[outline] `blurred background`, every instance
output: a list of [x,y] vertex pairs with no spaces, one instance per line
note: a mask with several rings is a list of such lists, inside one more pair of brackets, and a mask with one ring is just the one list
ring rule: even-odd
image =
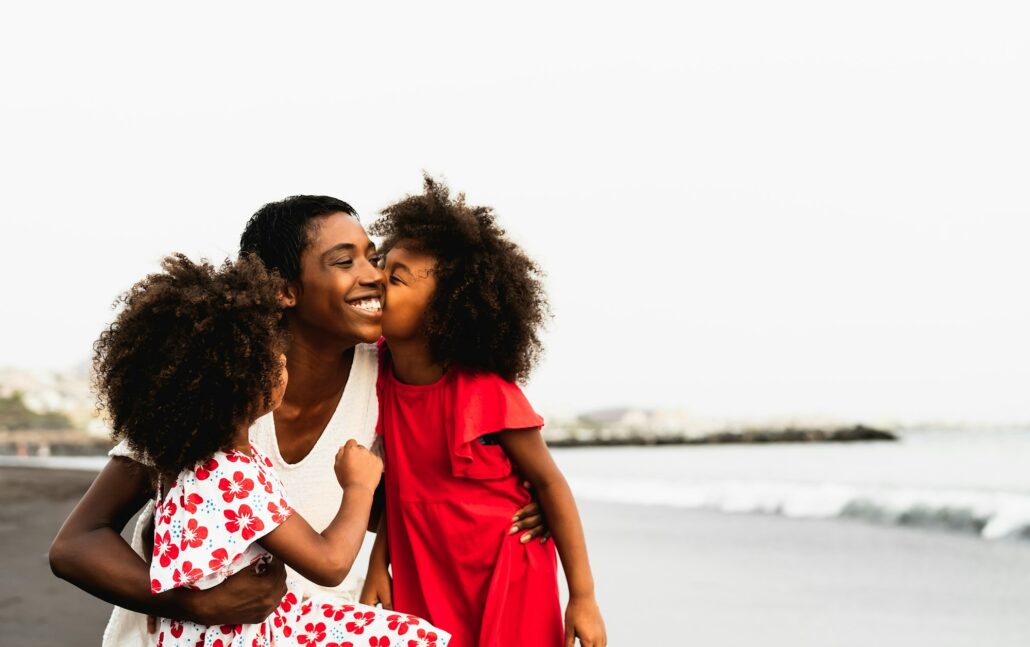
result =
[[243,224],[261,204],[299,193],[328,194],[350,202],[369,224],[383,206],[419,188],[423,169],[496,211],[506,228],[545,268],[554,317],[546,335],[547,354],[526,390],[548,421],[547,436],[581,503],[612,645],[658,641],[671,624],[688,624],[700,642],[723,645],[1026,645],[1030,639],[1030,405],[1030,301],[1026,297],[1030,227],[1030,9],[1018,2],[787,2],[658,3],[393,4],[378,6],[244,4],[30,3],[0,8],[0,273],[5,279],[0,308],[0,569],[0,642],[13,645],[97,644],[109,607],[49,575],[44,548],[104,460],[108,434],[87,386],[91,343],[113,316],[113,300],[173,251],[217,261],[235,254]]

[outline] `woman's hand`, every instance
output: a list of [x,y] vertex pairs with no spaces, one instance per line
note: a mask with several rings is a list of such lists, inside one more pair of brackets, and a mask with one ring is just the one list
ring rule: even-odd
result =
[[249,567],[233,575],[217,586],[203,591],[190,591],[188,602],[193,620],[203,625],[253,624],[262,622],[276,609],[287,592],[285,567],[280,560],[274,559],[260,571],[254,567]]
[[579,638],[581,647],[605,647],[607,643],[606,629],[598,606],[594,597],[571,597],[566,610],[565,621],[565,647],[574,647],[575,639]]
[[531,502],[516,512],[513,518],[513,526],[509,531],[509,535],[514,534],[520,531],[525,531],[520,538],[520,543],[527,543],[536,537],[540,537],[541,544],[546,542],[551,535],[550,530],[542,513],[534,491],[530,483],[527,481],[522,484],[534,498]]
[[371,562],[358,602],[370,606],[381,604],[383,609],[392,610],[392,579],[387,568],[375,565]]

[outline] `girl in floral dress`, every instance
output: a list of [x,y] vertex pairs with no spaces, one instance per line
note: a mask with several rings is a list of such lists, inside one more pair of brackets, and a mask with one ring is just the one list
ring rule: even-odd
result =
[[[546,317],[546,300],[535,264],[505,236],[489,208],[467,205],[462,196],[452,200],[446,187],[427,177],[424,194],[407,198],[387,208],[370,230],[385,237],[387,288],[382,321],[384,338],[379,376],[380,430],[384,439],[386,470],[386,527],[376,539],[361,601],[370,604],[392,600],[393,609],[427,618],[452,632],[452,647],[571,647],[577,638],[583,647],[605,647],[606,633],[595,595],[582,527],[570,489],[551,458],[540,432],[543,422],[515,382],[526,379],[541,349],[536,332]],[[516,536],[513,515],[530,497],[522,478],[532,482],[556,542],[529,542]],[[559,599],[555,543],[568,581],[569,601],[563,621]]]
[[[218,268],[177,255],[163,261],[164,272],[151,275],[135,285],[123,299],[124,308],[96,344],[95,369],[97,391],[118,438],[124,438],[135,453],[146,457],[157,473],[151,587],[154,594],[182,587],[207,589],[245,568],[260,568],[276,557],[316,584],[333,587],[345,578],[363,540],[374,491],[383,471],[380,459],[352,440],[338,451],[334,468],[343,493],[336,519],[320,534],[291,509],[289,497],[267,458],[248,443],[248,429],[254,420],[279,406],[287,380],[278,298],[284,283],[249,256]],[[450,636],[421,619],[357,604],[343,604],[329,596],[302,599],[289,590],[274,613],[259,625],[212,626],[158,619],[159,646],[252,647],[267,645],[302,645],[306,647],[393,646],[445,647]]]

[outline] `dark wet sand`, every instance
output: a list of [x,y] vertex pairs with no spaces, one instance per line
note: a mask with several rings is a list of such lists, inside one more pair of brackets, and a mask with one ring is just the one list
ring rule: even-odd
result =
[[[665,645],[824,647],[915,646],[1024,647],[1030,643],[1030,543],[987,543],[970,536],[838,521],[800,521],[752,515],[734,516],[715,513],[580,502],[601,601],[612,646]],[[93,472],[0,468],[0,645],[7,647],[98,645],[110,607],[51,575],[46,556],[49,543],[72,506],[94,478]],[[662,642],[665,630],[677,626],[689,639]]]

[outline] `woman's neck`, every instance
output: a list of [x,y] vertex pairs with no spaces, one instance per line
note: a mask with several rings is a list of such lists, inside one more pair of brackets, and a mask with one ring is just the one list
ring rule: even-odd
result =
[[315,340],[303,330],[297,330],[290,325],[292,339],[287,357],[287,367],[289,379],[283,399],[291,405],[302,407],[320,404],[339,395],[347,383],[354,355],[355,343],[329,343],[324,339]]
[[402,383],[414,385],[426,385],[435,383],[444,375],[444,369],[442,365],[433,361],[427,343],[423,338],[410,340],[389,342],[390,359],[394,376]]

